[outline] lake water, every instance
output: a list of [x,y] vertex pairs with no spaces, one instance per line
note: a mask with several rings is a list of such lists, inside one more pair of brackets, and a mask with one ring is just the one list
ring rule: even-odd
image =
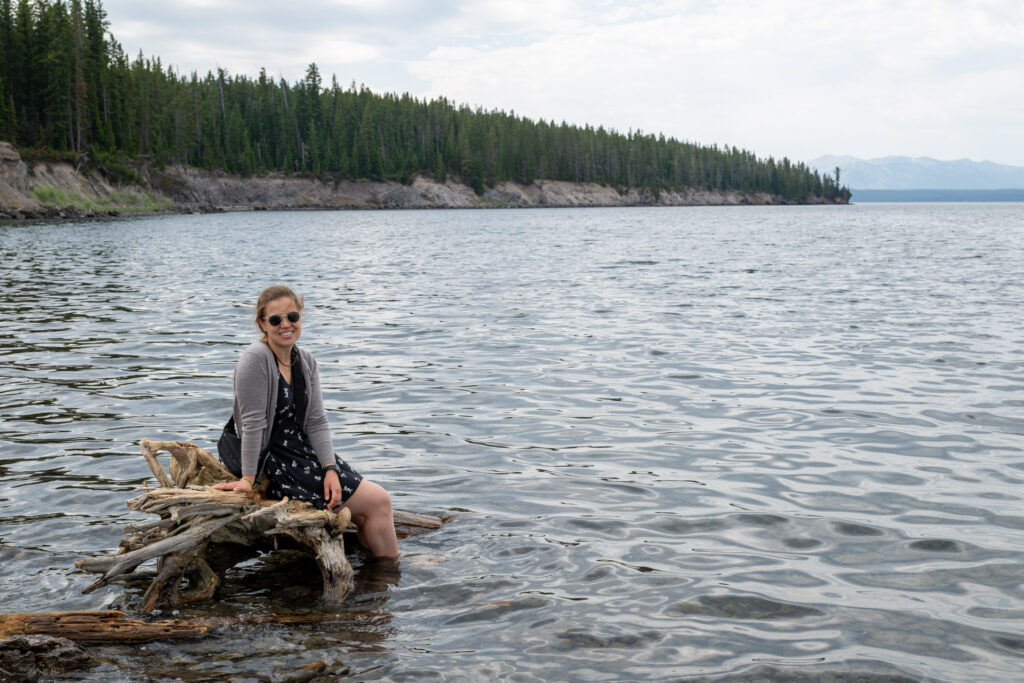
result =
[[[366,475],[388,487],[400,509],[452,516],[443,529],[401,542],[400,576],[367,565],[355,554],[356,590],[341,618],[305,625],[231,623],[204,640],[92,649],[107,663],[83,675],[111,680],[287,679],[300,666],[325,659],[330,673],[360,680],[746,680],[757,675],[781,679],[1006,681],[1024,676],[1024,204],[481,211],[246,213],[0,227],[0,603],[4,612],[137,607],[143,587],[116,585],[82,596],[94,577],[73,569],[75,559],[114,552],[126,522],[148,520],[124,506],[152,476],[138,450],[139,439],[190,440],[210,449],[230,411],[232,365],[255,334],[250,308],[262,286],[285,281],[307,296],[303,344],[317,355],[336,448]],[[313,564],[270,555],[231,571],[218,601],[183,610],[181,617],[315,612],[320,578]]]

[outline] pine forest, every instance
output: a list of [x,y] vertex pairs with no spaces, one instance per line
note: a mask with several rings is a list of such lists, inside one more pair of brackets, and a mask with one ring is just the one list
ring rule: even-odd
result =
[[849,199],[837,176],[821,175],[801,163],[759,157],[735,147],[706,146],[639,131],[624,132],[521,117],[515,114],[457,104],[443,97],[428,101],[405,94],[380,94],[354,84],[342,88],[333,76],[327,85],[316,64],[310,64],[303,78],[290,84],[261,70],[257,76],[232,75],[223,70],[184,75],[162,64],[159,57],[129,57],[109,32],[109,23],[100,0],[0,0],[0,139],[14,143],[26,158],[57,158],[94,166],[109,175],[131,174],[134,161],[187,165],[245,175],[274,171],[323,177],[409,182],[418,174],[461,181],[479,193],[503,181],[565,180],[658,192],[670,189],[694,188],[773,193],[790,202]]

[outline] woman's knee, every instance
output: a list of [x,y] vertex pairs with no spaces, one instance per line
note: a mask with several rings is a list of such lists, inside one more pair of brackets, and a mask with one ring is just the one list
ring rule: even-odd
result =
[[391,498],[387,491],[379,485],[367,480],[363,480],[350,500],[352,504],[351,508],[354,515],[360,515],[375,516],[379,514],[390,514],[392,509]]
[[370,482],[373,488],[372,506],[376,512],[383,514],[390,514],[392,510],[392,503],[390,495],[383,487],[372,482]]

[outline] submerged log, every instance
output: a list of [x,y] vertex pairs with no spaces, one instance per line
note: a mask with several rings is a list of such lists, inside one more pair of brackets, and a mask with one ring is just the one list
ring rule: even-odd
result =
[[[143,596],[140,611],[146,615],[161,607],[176,608],[190,602],[209,599],[216,593],[225,571],[239,562],[278,547],[283,542],[303,548],[314,555],[323,579],[323,600],[327,605],[341,603],[350,590],[353,572],[345,552],[344,533],[355,531],[349,511],[329,512],[300,501],[264,499],[260,491],[232,492],[208,488],[213,484],[236,479],[211,453],[188,442],[158,442],[142,439],[141,450],[161,488],[151,489],[126,503],[129,509],[159,515],[159,521],[127,526],[117,555],[79,560],[75,567],[102,575],[82,592],[88,593],[110,582],[129,578],[138,566],[153,559],[157,560],[156,572]],[[442,526],[441,518],[395,511],[395,524],[400,537]],[[162,450],[171,454],[170,475],[163,469],[156,454]]]
[[0,639],[21,635],[46,635],[64,638],[81,643],[105,643],[110,644],[137,643],[177,638],[189,638],[204,635],[211,627],[205,621],[167,620],[148,622],[129,618],[124,612],[113,610],[87,611],[21,613],[0,614]]
[[185,618],[150,621],[129,618],[126,613],[116,610],[97,610],[91,611],[36,612],[26,613],[0,613],[0,640],[21,636],[42,635],[88,644],[130,644],[172,639],[204,637],[219,628],[268,624],[302,625],[330,622],[359,622],[387,620],[390,616],[379,612],[351,612],[335,613],[325,612],[295,615],[259,614],[213,617]]

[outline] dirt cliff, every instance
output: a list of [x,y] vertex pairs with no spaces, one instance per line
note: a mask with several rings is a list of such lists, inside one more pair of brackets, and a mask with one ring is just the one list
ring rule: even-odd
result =
[[478,197],[470,187],[452,181],[438,182],[426,176],[416,176],[410,184],[326,179],[277,173],[243,176],[180,166],[164,167],[140,166],[137,181],[125,184],[112,184],[100,171],[76,169],[71,163],[49,162],[24,163],[12,145],[0,141],[0,218],[68,217],[119,214],[129,212],[193,212],[274,209],[376,209],[625,206],[660,206],[767,204],[783,203],[780,197],[764,193],[692,189],[655,194],[635,189],[621,190],[593,183],[573,183],[562,181],[536,181],[530,185],[502,182]]
[[407,185],[391,181],[380,182],[341,180],[334,181],[302,176],[275,173],[245,177],[176,166],[163,172],[173,187],[161,185],[161,189],[181,208],[212,206],[228,210],[313,208],[402,209],[427,208],[538,207],[743,204],[776,204],[771,195],[713,191],[662,192],[658,197],[633,190],[621,193],[612,187],[560,181],[537,181],[528,186],[507,182],[498,184],[478,197],[469,186],[450,181],[438,182],[429,177],[417,176]]
[[0,141],[0,209],[7,208],[14,209],[31,208],[39,204],[29,196],[27,165],[21,160],[19,153],[8,143]]

